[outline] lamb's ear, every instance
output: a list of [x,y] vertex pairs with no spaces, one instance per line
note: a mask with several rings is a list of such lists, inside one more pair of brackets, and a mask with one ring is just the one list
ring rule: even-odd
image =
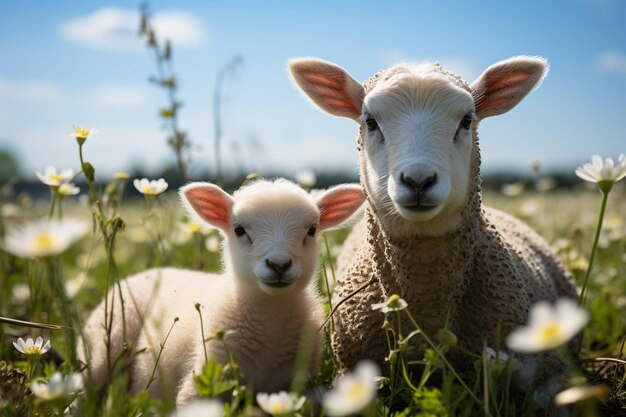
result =
[[216,185],[202,182],[194,182],[180,188],[179,195],[188,214],[193,217],[206,222],[213,226],[225,231],[229,230],[233,202],[233,198]]
[[312,58],[297,58],[289,61],[288,66],[293,80],[302,91],[316,104],[322,109],[331,114],[338,116],[346,117],[356,120],[361,115],[364,94],[364,90],[361,84],[342,68],[330,62]]
[[357,184],[346,184],[336,186],[324,192],[316,199],[316,203],[321,212],[320,219],[320,229],[324,230],[338,225],[346,220],[356,212],[361,206],[366,198],[365,194],[361,186]]
[[540,57],[518,56],[496,63],[488,68],[472,83],[471,88],[477,115],[479,119],[505,113],[514,107],[530,92],[537,86],[547,73],[549,66],[546,59]]

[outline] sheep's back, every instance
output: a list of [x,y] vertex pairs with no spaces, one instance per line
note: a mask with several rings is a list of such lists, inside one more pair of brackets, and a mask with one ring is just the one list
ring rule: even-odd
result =
[[479,351],[485,341],[489,344],[494,343],[498,330],[502,336],[507,334],[516,327],[526,323],[532,305],[541,300],[553,302],[560,297],[576,298],[576,291],[571,275],[566,270],[556,254],[543,239],[529,227],[512,216],[492,208],[485,208],[484,213],[485,222],[474,251],[474,261],[469,284],[459,310],[459,319],[455,329],[459,334],[461,343],[470,350]]

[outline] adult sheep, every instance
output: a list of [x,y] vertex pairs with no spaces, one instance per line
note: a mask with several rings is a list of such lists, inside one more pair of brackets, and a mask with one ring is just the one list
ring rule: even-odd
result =
[[481,198],[480,157],[477,127],[481,119],[506,113],[520,102],[545,76],[548,66],[544,58],[520,56],[497,63],[488,68],[470,85],[460,77],[436,64],[401,64],[378,72],[362,85],[341,67],[323,60],[304,58],[291,61],[289,65],[294,81],[314,103],[331,114],[350,118],[359,123],[358,145],[361,180],[367,195],[365,217],[352,232],[338,261],[341,283],[336,293],[337,301],[369,282],[374,282],[347,301],[337,312],[334,340],[334,350],[344,367],[352,367],[359,359],[370,358],[382,365],[389,350],[381,330],[383,315],[371,308],[372,304],[382,302],[395,293],[408,301],[408,307],[425,332],[432,336],[449,321],[449,329],[456,334],[461,347],[480,354],[485,344],[495,346],[499,325],[502,336],[527,321],[531,305],[540,300],[554,301],[560,297],[576,298],[577,294],[570,275],[544,240],[524,224],[505,213],[483,206]]

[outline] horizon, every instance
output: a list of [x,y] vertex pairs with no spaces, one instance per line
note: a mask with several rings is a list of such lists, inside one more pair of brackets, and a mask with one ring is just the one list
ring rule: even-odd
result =
[[[626,150],[621,125],[626,108],[626,29],[622,24],[626,3],[615,0],[587,0],[497,5],[487,3],[468,9],[459,2],[389,2],[383,10],[371,1],[332,4],[328,1],[283,5],[277,2],[244,2],[236,6],[190,1],[172,3],[161,0],[148,3],[157,29],[172,39],[175,71],[180,83],[178,98],[185,103],[180,113],[181,128],[189,133],[193,148],[191,173],[213,169],[213,96],[216,73],[237,54],[243,57],[243,64],[223,85],[224,165],[230,169],[257,172],[281,171],[288,175],[304,169],[359,172],[355,141],[357,129],[353,121],[330,116],[314,108],[293,85],[286,72],[286,60],[300,56],[315,56],[337,63],[361,81],[382,68],[401,61],[437,61],[471,81],[491,64],[518,54],[545,56],[552,66],[542,85],[509,113],[482,122],[480,129],[483,173],[503,169],[525,172],[536,162],[546,171],[572,170],[595,154],[615,158]],[[78,170],[77,144],[66,135],[76,123],[99,131],[85,146],[85,156],[101,175],[138,168],[154,173],[173,161],[157,111],[167,103],[164,94],[146,80],[156,72],[154,60],[137,35],[140,9],[120,0],[95,5],[74,0],[61,3],[12,2],[0,0],[0,34],[5,41],[0,47],[5,59],[0,62],[0,149],[15,153],[25,177],[32,178],[47,165]],[[378,24],[373,35],[368,25],[375,7]]]

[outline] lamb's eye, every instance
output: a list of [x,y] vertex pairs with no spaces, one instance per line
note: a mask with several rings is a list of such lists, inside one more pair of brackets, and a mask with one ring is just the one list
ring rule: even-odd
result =
[[237,237],[240,237],[246,234],[246,232],[244,228],[241,225],[237,224],[235,225],[234,226],[234,232]]
[[308,231],[307,234],[312,237],[314,237],[316,233],[316,228],[315,226],[311,226]]
[[369,131],[374,131],[378,129],[378,124],[376,120],[372,117],[371,116],[366,119],[366,124],[368,128]]
[[462,119],[460,123],[460,127],[464,129],[469,129],[469,128],[471,125],[473,119],[473,115],[471,113],[467,113]]

